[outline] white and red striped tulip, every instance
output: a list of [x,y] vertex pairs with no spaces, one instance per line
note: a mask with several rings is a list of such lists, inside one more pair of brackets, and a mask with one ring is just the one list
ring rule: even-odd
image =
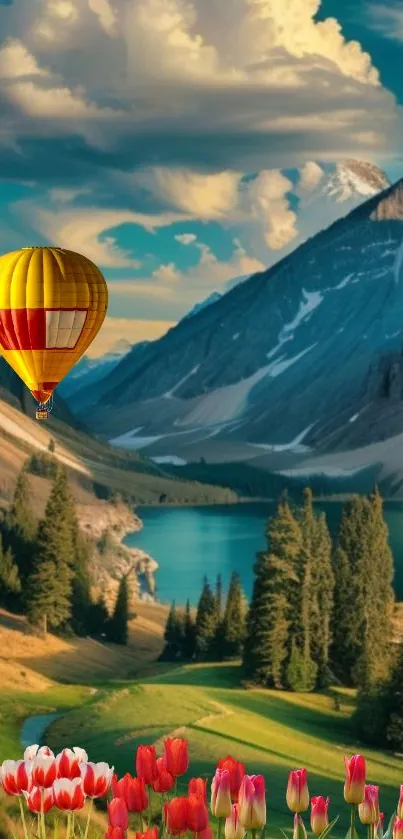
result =
[[67,778],[71,780],[76,777],[80,777],[80,766],[87,763],[88,759],[87,753],[82,749],[78,747],[74,747],[73,749],[67,748],[63,749],[56,757],[57,775],[58,778]]
[[87,763],[82,763],[79,768],[83,786],[84,794],[92,799],[99,798],[106,795],[111,786],[114,771],[114,767],[110,767],[107,763],[103,762],[95,763],[89,762]]
[[46,813],[54,806],[54,794],[53,787],[42,790],[38,787],[33,787],[30,792],[24,792],[24,793],[29,810],[34,813],[42,813],[42,801],[43,803],[43,812]]
[[47,746],[40,746],[36,744],[26,747],[24,754],[24,761],[33,760],[37,757],[54,757],[53,751]]
[[32,761],[20,760],[5,760],[1,766],[0,775],[3,788],[8,795],[19,796],[23,794],[23,792],[28,791],[32,788]]
[[48,788],[52,786],[57,776],[57,771],[56,758],[49,756],[44,757],[40,756],[36,756],[32,763],[32,778],[33,786],[37,786],[41,788]]
[[72,780],[65,778],[56,779],[53,785],[54,800],[55,804],[59,809],[67,811],[75,811],[83,808],[85,801],[85,796],[81,777]]

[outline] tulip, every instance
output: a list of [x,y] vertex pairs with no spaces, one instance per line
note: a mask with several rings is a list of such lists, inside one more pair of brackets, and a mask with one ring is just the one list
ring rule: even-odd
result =
[[197,839],[213,839],[213,834],[212,829],[210,825],[208,825],[204,830],[200,832]]
[[57,776],[57,770],[56,759],[50,756],[44,757],[37,755],[32,763],[32,777],[33,785],[42,788],[48,788],[52,786]]
[[108,763],[102,762],[97,763],[89,762],[79,764],[80,776],[82,780],[84,795],[92,799],[99,798],[105,796],[109,790],[111,785],[113,773],[113,767],[109,767]]
[[148,745],[140,745],[137,750],[136,757],[136,772],[138,777],[144,779],[145,784],[150,785],[158,778],[158,772],[156,758],[156,751],[154,746]]
[[157,759],[157,767],[158,775],[157,779],[153,782],[152,786],[154,791],[161,794],[170,791],[174,787],[175,783],[175,779],[171,774],[166,768],[164,759],[165,758],[161,757]]
[[126,839],[127,833],[126,835],[126,830],[118,826],[113,827],[112,825],[109,825],[107,830],[105,834],[105,839]]
[[40,746],[35,744],[26,748],[24,752],[24,760],[26,761],[33,760],[37,757],[55,757],[53,751],[47,746]]
[[159,835],[159,832],[158,827],[149,827],[144,833],[138,832],[136,832],[135,837],[136,835],[136,839],[158,839]]
[[382,839],[383,835],[384,825],[384,813],[380,812],[380,817],[378,821],[375,825],[375,832],[378,839]]
[[128,772],[122,779],[118,780],[116,775],[113,776],[112,785],[113,793],[114,797],[123,799],[129,812],[134,813],[141,813],[148,807],[148,798],[144,780],[143,778],[134,778]]
[[128,811],[125,801],[121,798],[113,798],[111,801],[107,802],[109,821],[112,827],[118,827],[127,830],[129,822]]
[[309,792],[307,782],[307,771],[305,768],[289,772],[289,776],[286,797],[287,805],[292,812],[296,813],[300,813],[308,809],[309,805]]
[[264,826],[266,821],[265,782],[263,776],[251,776],[245,775],[242,782],[239,792],[239,819],[241,823],[246,830],[255,830]]
[[233,801],[237,801],[240,787],[246,771],[243,763],[234,759],[234,758],[229,755],[225,758],[218,760],[218,768],[222,770],[227,769],[230,775],[230,785],[231,797]]
[[167,738],[164,742],[164,754],[163,758],[166,768],[171,775],[175,778],[185,774],[189,766],[188,745],[186,740],[181,738]]
[[38,787],[33,787],[30,792],[24,792],[28,808],[32,812],[37,814],[42,812],[42,807],[45,814],[54,806],[54,795],[53,788],[49,788],[42,790]]
[[57,778],[67,778],[71,780],[77,777],[80,777],[80,766],[86,764],[88,760],[88,755],[84,750],[78,747],[74,747],[73,749],[66,748],[59,754],[56,756]]
[[16,761],[12,760],[5,760],[1,766],[0,774],[1,780],[4,790],[8,795],[17,796],[21,796],[25,791],[29,791],[32,787],[32,761],[20,760]]
[[190,795],[188,798],[188,830],[197,834],[207,829],[209,821],[207,807],[205,802],[199,795]]
[[236,803],[232,804],[231,811],[230,815],[226,818],[225,825],[225,839],[244,839],[245,833],[245,829],[241,823],[239,819],[239,805]]
[[344,797],[346,802],[352,804],[361,804],[364,800],[364,794],[366,770],[365,759],[360,755],[356,755],[351,758],[344,757],[345,768],[346,772],[346,779],[344,787]]
[[400,787],[400,796],[397,809],[397,816],[401,819],[403,819],[403,783]]
[[397,816],[394,821],[393,828],[393,839],[403,839],[403,819]]
[[325,798],[321,795],[316,797],[312,797],[311,802],[311,819],[310,819],[312,831],[316,836],[320,836],[329,824],[328,815],[329,798]]
[[72,812],[83,808],[85,801],[85,797],[82,784],[82,780],[81,777],[72,780],[65,778],[56,779],[53,785],[54,801],[55,805],[61,810]]
[[173,799],[164,805],[164,819],[167,830],[167,832],[176,836],[183,834],[188,830],[188,817],[189,799],[183,796],[173,798]]
[[188,795],[196,795],[200,797],[207,803],[207,780],[202,778],[193,778],[189,781],[188,788]]
[[211,810],[213,815],[217,818],[225,818],[229,816],[231,812],[230,776],[229,771],[225,769],[223,770],[217,769],[211,785]]
[[374,785],[365,785],[364,790],[364,801],[360,803],[358,808],[360,821],[365,825],[373,825],[377,823],[380,817],[379,804],[379,787]]

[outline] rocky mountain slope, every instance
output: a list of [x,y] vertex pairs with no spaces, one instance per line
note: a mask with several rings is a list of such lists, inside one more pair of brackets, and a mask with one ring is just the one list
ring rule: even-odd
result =
[[92,358],[85,355],[75,366],[57,388],[58,392],[64,399],[73,397],[72,396],[83,388],[86,389],[91,385],[103,378],[113,370],[127,353],[131,350],[132,346],[128,341],[122,339],[108,352],[101,356]]
[[[299,247],[296,251],[268,270],[235,287],[221,299],[181,323],[160,340],[149,345],[139,358],[129,353],[104,383],[102,397],[85,415],[91,426],[120,446],[141,450],[153,456],[181,457],[186,461],[207,457],[211,461],[261,458],[266,468],[295,468],[298,462],[318,453],[360,449],[403,432],[403,180],[366,202]],[[356,468],[373,463],[378,454],[367,453]],[[113,405],[113,415],[99,408]],[[339,463],[349,460],[338,455]]]

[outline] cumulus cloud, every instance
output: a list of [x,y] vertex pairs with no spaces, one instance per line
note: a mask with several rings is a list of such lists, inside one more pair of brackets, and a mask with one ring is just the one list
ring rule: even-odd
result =
[[258,222],[263,232],[268,247],[274,250],[280,250],[294,240],[298,234],[297,225],[297,216],[290,208],[287,194],[293,190],[293,183],[278,170],[261,171],[250,185],[247,194],[247,201],[253,216]]
[[142,186],[163,202],[200,219],[221,219],[229,216],[238,202],[238,189],[242,175],[236,172],[225,171],[214,174],[200,173],[188,170],[157,167],[140,173],[133,178],[134,182]]
[[[74,136],[77,150],[71,161],[70,171],[83,156],[98,169],[112,164],[126,172],[134,168],[174,166],[195,171],[226,172],[227,185],[217,204],[218,214],[230,198],[233,173],[295,165],[314,159],[329,160],[365,152],[367,156],[392,153],[400,147],[399,115],[394,98],[381,86],[377,70],[359,43],[346,41],[337,19],[316,20],[321,0],[211,0],[74,0],[38,0],[17,9],[19,3],[7,9],[10,34],[41,71],[48,69],[47,80],[31,67],[29,86],[21,90],[19,77],[0,86],[3,120],[10,124],[15,138],[24,142],[35,164],[36,149],[32,143],[44,118],[48,138],[57,137],[61,149]],[[176,188],[171,181],[164,186],[168,193]],[[10,164],[18,168],[17,154]],[[81,136],[83,148],[76,142]]]
[[315,190],[324,176],[324,171],[315,161],[308,161],[302,168],[300,172],[300,177],[297,190],[297,195],[306,192],[311,192]]

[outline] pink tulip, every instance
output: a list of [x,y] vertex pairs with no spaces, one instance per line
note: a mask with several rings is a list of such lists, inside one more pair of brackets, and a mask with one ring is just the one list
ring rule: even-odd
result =
[[358,808],[359,812],[359,817],[362,824],[367,825],[373,825],[377,823],[380,817],[379,804],[379,787],[374,785],[365,785],[364,790],[364,801],[360,803]]
[[290,771],[289,776],[286,797],[287,805],[292,812],[297,813],[301,813],[308,809],[309,805],[309,792],[307,782],[307,770],[303,768],[298,770]]
[[380,817],[378,821],[375,825],[375,832],[379,839],[382,839],[383,835],[384,827],[384,813],[380,812]]
[[67,778],[71,780],[77,777],[80,777],[80,769],[81,765],[86,764],[88,760],[88,755],[84,750],[78,747],[74,747],[73,749],[66,748],[59,754],[56,756],[57,778]]
[[403,783],[400,787],[400,796],[397,809],[397,816],[402,819],[403,819]]
[[75,811],[83,808],[85,801],[85,797],[81,777],[72,780],[64,778],[57,779],[53,785],[54,798],[55,804],[59,809],[67,811]]
[[217,769],[211,785],[211,813],[217,818],[225,818],[229,816],[231,812],[231,802],[230,779],[230,775],[228,770],[223,770]]
[[231,805],[232,806],[230,815],[226,818],[225,825],[225,839],[244,839],[246,831],[239,819],[239,805],[236,803]]
[[311,827],[313,832],[316,836],[320,836],[323,831],[325,830],[329,823],[328,814],[329,798],[325,798],[321,795],[316,797],[312,797],[311,802]]
[[54,805],[54,795],[53,788],[49,788],[42,790],[38,787],[33,787],[30,792],[26,792],[24,793],[29,810],[35,814],[42,812],[42,800],[43,802],[43,810],[46,814]]
[[115,827],[122,828],[123,830],[127,830],[129,821],[127,806],[124,800],[120,798],[115,798],[107,803],[110,826]]
[[105,796],[109,790],[112,782],[113,770],[107,763],[101,762],[97,763],[89,762],[79,764],[80,775],[82,782],[84,794],[92,799],[99,798]]
[[242,782],[239,792],[239,819],[241,823],[246,830],[253,830],[258,829],[264,826],[266,822],[266,813],[265,784],[263,776],[251,776],[245,775]]
[[360,755],[355,755],[349,759],[344,757],[345,768],[346,772],[346,779],[344,787],[344,797],[346,802],[352,804],[361,804],[364,800],[364,792],[366,776],[366,767],[364,757]]
[[393,826],[393,839],[403,839],[403,819],[396,817]]
[[0,777],[4,790],[8,795],[19,796],[32,788],[32,761],[18,760],[19,761],[10,760],[6,760],[1,764]]
[[52,786],[57,776],[57,770],[56,759],[50,756],[46,757],[36,756],[32,763],[32,777],[33,785],[42,788],[48,788]]

